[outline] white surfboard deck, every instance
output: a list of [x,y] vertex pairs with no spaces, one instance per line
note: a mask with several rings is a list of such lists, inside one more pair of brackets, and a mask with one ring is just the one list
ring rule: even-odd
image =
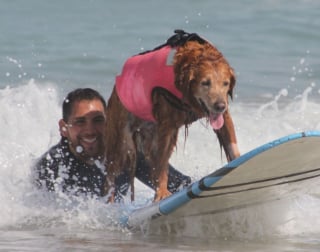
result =
[[283,189],[284,186],[290,185],[290,193],[296,185],[316,179],[320,180],[320,131],[308,131],[300,133],[289,135],[263,145],[243,155],[184,189],[159,202],[134,210],[124,221],[128,227],[133,228],[139,227],[147,221],[154,224],[162,222],[173,223],[182,218],[190,218],[200,216],[205,218],[206,215],[212,215],[233,209],[236,209],[285,197],[288,191]]

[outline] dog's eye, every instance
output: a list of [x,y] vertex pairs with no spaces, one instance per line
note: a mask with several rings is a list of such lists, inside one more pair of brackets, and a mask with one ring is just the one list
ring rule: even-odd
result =
[[211,85],[211,81],[209,80],[205,80],[207,81],[203,81],[200,83],[204,86],[210,86]]
[[223,82],[223,86],[225,86],[225,87],[229,86],[229,82],[228,81],[224,81],[226,82]]

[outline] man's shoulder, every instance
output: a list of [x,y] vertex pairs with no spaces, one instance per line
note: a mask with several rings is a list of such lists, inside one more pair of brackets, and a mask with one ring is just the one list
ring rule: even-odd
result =
[[39,168],[42,166],[51,167],[53,164],[58,163],[68,158],[70,152],[69,151],[67,142],[64,142],[68,140],[65,140],[63,137],[57,144],[53,146],[47,151],[39,158],[37,159],[36,163],[36,167]]

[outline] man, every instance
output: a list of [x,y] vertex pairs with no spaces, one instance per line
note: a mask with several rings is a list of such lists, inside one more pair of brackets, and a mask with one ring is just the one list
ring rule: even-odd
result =
[[[61,138],[60,142],[48,150],[36,163],[36,179],[38,187],[44,187],[50,191],[61,191],[76,194],[83,194],[95,196],[105,196],[104,185],[106,177],[104,163],[104,138],[105,124],[107,119],[105,115],[106,103],[103,97],[95,90],[88,88],[77,89],[69,93],[63,102],[62,109],[63,118],[59,120],[59,126]],[[191,181],[190,177],[184,175],[179,172],[169,165],[169,173],[168,190],[173,193],[181,187],[188,185]],[[152,189],[155,189],[149,178],[148,166],[144,161],[144,156],[138,157],[137,166],[136,177]],[[123,195],[127,193],[129,185],[129,176],[126,174],[121,174],[116,179],[116,187],[115,189],[116,201],[120,201]]]

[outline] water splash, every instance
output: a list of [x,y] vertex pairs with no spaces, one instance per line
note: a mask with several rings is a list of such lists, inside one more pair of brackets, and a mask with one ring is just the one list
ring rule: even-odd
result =
[[[32,172],[31,168],[34,158],[38,157],[59,140],[58,120],[61,116],[60,98],[54,83],[39,83],[32,80],[15,88],[8,87],[0,90],[0,103],[2,110],[0,123],[2,144],[0,148],[0,199],[2,203],[0,210],[1,219],[0,228],[4,229],[20,227],[22,229],[35,227],[42,228],[92,229],[97,230],[103,229],[120,232],[130,232],[122,227],[119,220],[135,208],[150,203],[153,196],[153,192],[140,183],[136,183],[137,189],[137,202],[131,204],[129,198],[121,205],[106,205],[104,199],[83,199],[68,197],[62,193],[55,195],[37,191],[33,187],[31,183]],[[274,99],[265,104],[232,103],[230,108],[236,127],[241,154],[246,152],[264,143],[285,135],[304,130],[315,130],[320,128],[318,117],[320,109],[320,104],[310,100],[309,96],[315,89],[315,85],[305,88],[303,93],[290,100],[287,96],[288,90],[281,89]],[[320,217],[317,210],[318,202],[316,197],[311,199],[293,201],[287,205],[270,205],[266,208],[249,208],[214,217],[212,225],[215,229],[212,234],[229,234],[247,237],[262,237],[266,234],[290,235],[292,226],[308,232],[319,232],[316,228],[309,227],[310,219],[302,219],[300,209],[309,210],[305,213],[314,218]],[[183,131],[180,132],[177,148],[170,161],[176,167],[196,180],[224,165],[226,161],[221,153],[217,138],[210,128],[205,123],[197,122],[190,127],[187,141],[185,141]],[[271,207],[277,211],[284,210],[286,215],[285,223],[270,214]],[[183,230],[183,234],[191,234],[192,224]]]
[[258,116],[262,117],[264,111],[270,108],[273,109],[273,112],[279,112],[279,108],[278,103],[281,97],[286,97],[288,94],[288,90],[286,89],[281,89],[278,94],[273,98],[275,99],[265,104],[261,105],[257,112]]

